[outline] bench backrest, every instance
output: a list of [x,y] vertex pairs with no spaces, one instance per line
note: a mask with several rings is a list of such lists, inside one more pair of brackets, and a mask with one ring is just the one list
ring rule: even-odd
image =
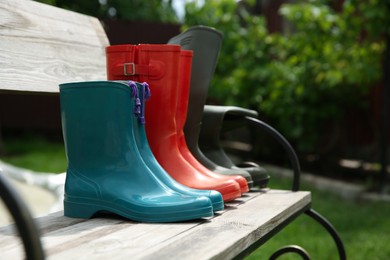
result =
[[59,83],[92,80],[106,80],[105,57],[105,47],[110,44],[101,24],[96,18],[32,1],[24,0],[0,0],[0,90],[39,92],[59,92]]

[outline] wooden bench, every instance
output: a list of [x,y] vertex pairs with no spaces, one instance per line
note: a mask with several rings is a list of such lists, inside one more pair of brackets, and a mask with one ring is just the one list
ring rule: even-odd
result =
[[[226,209],[212,218],[178,223],[160,224],[137,223],[111,215],[92,219],[80,219],[64,217],[62,211],[33,220],[38,229],[45,254],[50,259],[200,259],[227,259],[244,257],[266,241],[301,214],[305,213],[319,221],[331,234],[336,242],[341,260],[346,258],[342,242],[329,223],[311,209],[311,192],[297,190],[299,179],[295,178],[294,191],[266,189],[248,193],[241,198],[226,204]],[[106,80],[105,57],[105,47],[109,45],[107,37],[99,21],[95,18],[31,1],[15,0],[2,0],[0,4],[0,92],[18,92],[51,93],[58,95],[60,83],[77,81]],[[26,247],[19,238],[14,225],[0,228],[0,245],[1,259],[19,259],[23,257]],[[302,255],[304,251],[291,247],[277,252],[274,256],[290,251],[295,251]],[[39,247],[39,241],[22,241]],[[18,226],[19,233],[23,233],[23,226]],[[299,164],[295,175],[299,178]],[[35,256],[27,255],[28,259]]]

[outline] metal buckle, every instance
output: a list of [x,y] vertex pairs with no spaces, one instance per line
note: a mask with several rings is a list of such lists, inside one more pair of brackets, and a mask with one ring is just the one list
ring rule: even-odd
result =
[[[135,64],[133,63],[124,63],[124,75],[127,76],[132,76],[136,74],[135,71]],[[131,66],[132,70],[132,72],[131,73],[127,73],[127,66]]]

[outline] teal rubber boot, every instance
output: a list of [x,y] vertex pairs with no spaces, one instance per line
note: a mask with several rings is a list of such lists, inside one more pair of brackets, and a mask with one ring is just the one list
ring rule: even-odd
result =
[[138,120],[134,117],[133,128],[135,137],[138,149],[145,163],[150,169],[165,185],[174,190],[180,193],[192,196],[206,196],[212,201],[213,211],[219,211],[224,209],[224,205],[223,201],[222,196],[218,191],[210,190],[199,190],[190,188],[181,184],[177,182],[164,170],[155,157],[152,152],[147,139],[145,128],[145,117],[144,119],[145,111],[145,101],[151,96],[150,90],[146,82],[141,84],[137,82],[130,81],[128,84],[132,87],[133,91],[138,91],[138,96],[140,100],[141,107],[140,112],[138,116]]
[[140,104],[129,86],[123,82],[116,82],[101,81],[60,84],[61,114],[64,141],[68,164],[65,186],[64,209],[64,215],[70,217],[89,218],[100,212],[110,212],[132,220],[144,222],[175,222],[213,216],[211,201],[206,197],[185,195],[174,191],[161,182],[145,164],[138,150],[133,132],[133,118],[140,108]]

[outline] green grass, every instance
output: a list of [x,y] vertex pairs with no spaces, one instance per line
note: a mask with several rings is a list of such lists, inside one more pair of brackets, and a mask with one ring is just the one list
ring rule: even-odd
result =
[[[315,190],[303,183],[302,190],[312,190],[313,202],[313,208],[328,219],[338,231],[345,245],[348,259],[357,260],[361,259],[380,260],[390,259],[390,249],[388,245],[390,221],[390,203],[382,202],[354,201],[341,199],[337,196],[326,192]],[[286,245],[296,244],[306,249],[313,259],[338,259],[335,245],[326,231],[318,224],[306,215],[302,215],[260,248],[251,254],[247,259],[266,259],[279,248]],[[0,157],[4,161],[18,166],[43,172],[63,172],[66,168],[66,160],[63,143],[52,143],[39,138],[20,140],[6,140],[6,147],[8,155]],[[282,180],[274,178],[270,184],[270,188],[288,189],[291,185],[289,180]],[[302,259],[296,255],[290,254],[279,259]],[[261,214],[261,212],[255,212],[252,214]]]
[[27,137],[20,139],[4,139],[5,144],[6,154],[0,156],[0,160],[13,165],[24,168],[40,172],[45,172],[58,173],[66,171],[67,164],[63,142],[49,142],[43,138],[37,137]]
[[[312,191],[312,208],[327,218],[335,227],[344,243],[347,255],[347,259],[360,259],[381,260],[389,259],[390,255],[390,247],[388,246],[390,221],[390,204],[387,202],[374,202],[345,200],[341,199],[336,195],[312,189],[306,185],[303,185],[302,190],[308,190]],[[336,247],[330,236],[321,226],[306,215],[302,215],[260,248],[251,254],[247,259],[267,259],[278,249],[284,246],[293,244],[301,246],[306,249],[313,259],[338,259]],[[290,184],[283,180],[278,180],[270,183],[271,188],[288,188]],[[279,259],[301,259],[297,254],[287,254]]]

